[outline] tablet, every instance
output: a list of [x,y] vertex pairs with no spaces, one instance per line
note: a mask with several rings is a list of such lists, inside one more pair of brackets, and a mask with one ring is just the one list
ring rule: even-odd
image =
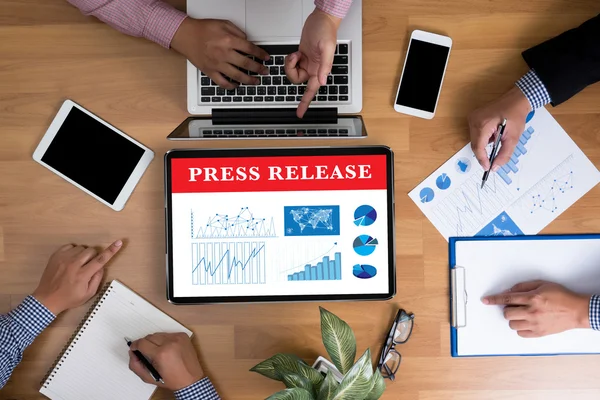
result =
[[33,154],[33,159],[40,164],[101,202],[116,211],[121,211],[155,155],[149,148],[148,148],[92,113],[70,100],[66,100],[61,107]]
[[172,150],[165,155],[167,299],[174,304],[235,302],[366,300],[387,300],[395,295],[395,242],[394,238],[393,153],[389,148],[380,146],[338,148],[240,149]]

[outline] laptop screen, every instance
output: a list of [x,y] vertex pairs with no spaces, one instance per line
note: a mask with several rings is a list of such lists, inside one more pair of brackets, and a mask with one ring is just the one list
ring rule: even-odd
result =
[[190,117],[181,124],[167,137],[171,140],[186,140],[209,139],[215,140],[232,138],[241,139],[251,139],[275,137],[282,138],[315,137],[322,137],[337,138],[341,137],[356,138],[362,138],[367,136],[363,121],[360,116],[338,116],[337,120],[332,123],[300,123],[278,124],[271,123],[253,124],[246,123],[242,124],[214,124],[210,117]]
[[175,297],[215,297],[385,294],[389,292],[391,242],[388,187],[388,157],[384,154],[366,155],[269,156],[257,157],[170,158],[170,208],[172,255],[172,289]]

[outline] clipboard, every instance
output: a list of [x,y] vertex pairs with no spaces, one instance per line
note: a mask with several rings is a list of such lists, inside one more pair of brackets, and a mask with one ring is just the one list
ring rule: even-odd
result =
[[[468,325],[467,305],[469,304],[469,294],[467,290],[468,269],[463,266],[457,264],[457,244],[461,242],[508,241],[520,242],[527,241],[554,241],[561,240],[565,241],[578,240],[598,240],[600,245],[600,234],[580,234],[576,235],[544,235],[522,236],[488,237],[453,237],[449,238],[449,270],[450,292],[450,330],[451,352],[451,357],[484,357],[507,356],[542,356],[588,354],[599,354],[600,351],[588,352],[550,353],[522,354],[494,354],[462,355],[458,354],[458,333],[461,328],[466,328]],[[470,301],[480,301],[479,297],[477,298]],[[593,332],[598,335],[598,339],[600,339],[600,333]]]

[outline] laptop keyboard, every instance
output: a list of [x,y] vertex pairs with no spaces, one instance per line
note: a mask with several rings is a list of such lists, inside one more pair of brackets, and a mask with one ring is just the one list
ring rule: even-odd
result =
[[322,129],[222,129],[203,129],[202,132],[203,137],[208,138],[216,138],[243,137],[247,138],[266,137],[348,137],[348,129],[331,128],[327,129]]
[[[263,76],[251,71],[241,70],[251,76],[256,76],[262,83],[258,85],[250,85],[240,84],[236,89],[228,90],[218,87],[218,85],[202,72],[200,78],[200,103],[213,106],[229,106],[250,103],[260,105],[293,104],[299,103],[306,89],[306,83],[298,85],[292,83],[287,79],[284,68],[285,56],[298,50],[298,45],[259,45],[271,56],[267,62],[254,58],[254,60],[266,66],[269,70],[269,76]],[[341,103],[350,103],[350,82],[349,43],[338,43],[332,69],[327,81],[327,85],[321,86],[313,101],[320,104]]]

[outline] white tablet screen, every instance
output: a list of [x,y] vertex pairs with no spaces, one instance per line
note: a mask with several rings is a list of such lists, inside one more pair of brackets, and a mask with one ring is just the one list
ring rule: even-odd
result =
[[171,158],[173,290],[174,297],[200,297],[377,294],[389,293],[389,247],[387,177],[386,155],[335,155],[331,156],[294,156],[227,158]]

